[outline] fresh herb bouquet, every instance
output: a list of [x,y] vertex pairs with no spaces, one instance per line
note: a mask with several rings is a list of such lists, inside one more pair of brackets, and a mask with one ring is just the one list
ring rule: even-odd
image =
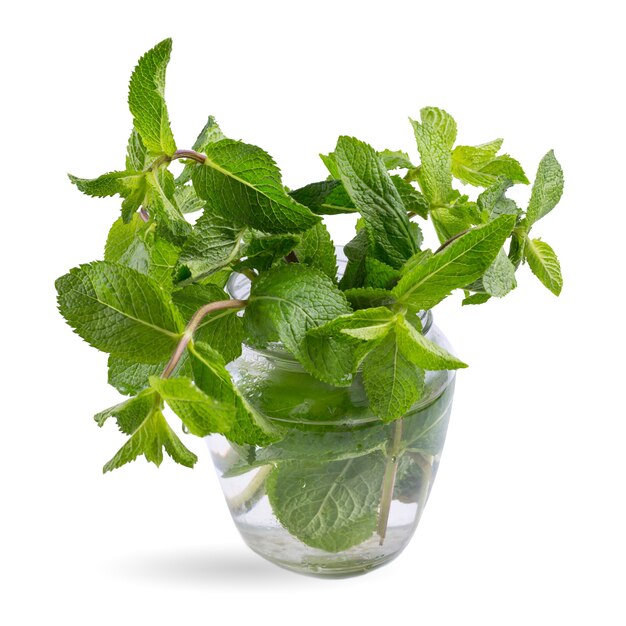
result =
[[[172,42],[166,39],[143,56],[131,76],[128,100],[134,123],[127,149],[125,168],[91,179],[69,178],[87,196],[122,196],[121,217],[110,227],[103,260],[81,265],[57,280],[59,310],[76,333],[92,346],[109,354],[109,383],[130,398],[96,415],[100,427],[112,416],[128,440],[103,468],[110,471],[141,456],[159,466],[165,450],[174,461],[191,468],[198,458],[182,442],[163,414],[165,403],[181,419],[183,431],[201,437],[218,433],[228,450],[217,455],[224,477],[237,480],[254,470],[232,512],[248,514],[265,494],[279,525],[304,546],[326,553],[340,553],[385,538],[392,499],[415,504],[421,514],[445,432],[453,372],[466,365],[446,349],[445,341],[432,331],[428,312],[455,289],[465,290],[464,305],[482,304],[516,288],[515,272],[524,261],[547,288],[558,295],[563,284],[557,258],[550,245],[529,235],[536,222],[553,209],[562,195],[563,173],[552,151],[541,160],[526,211],[505,195],[512,185],[529,183],[520,163],[508,155],[500,155],[501,138],[476,146],[456,145],[456,121],[442,109],[423,108],[418,121],[411,121],[421,161],[416,165],[404,151],[378,150],[353,137],[341,136],[333,152],[322,156],[330,177],[295,190],[286,189],[273,159],[259,147],[227,138],[211,116],[190,150],[176,148],[164,98],[165,73]],[[344,268],[338,273],[336,249],[320,216],[340,213],[358,213],[356,235],[345,247]],[[422,248],[421,223],[430,220],[442,245],[434,251]],[[482,189],[475,201],[452,187],[453,178]],[[243,377],[236,365],[248,351],[254,364]],[[176,178],[167,168],[177,159],[185,166]],[[185,216],[200,213],[193,226]]]

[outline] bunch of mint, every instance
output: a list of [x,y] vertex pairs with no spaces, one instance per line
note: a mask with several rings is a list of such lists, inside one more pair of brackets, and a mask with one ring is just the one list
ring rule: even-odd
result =
[[[199,436],[222,432],[232,443],[265,446],[285,435],[250,404],[233,383],[225,365],[240,355],[243,343],[259,348],[278,341],[317,379],[333,386],[350,386],[359,368],[372,411],[385,423],[401,418],[423,393],[425,370],[457,369],[466,365],[424,336],[417,312],[434,307],[454,290],[465,289],[464,304],[477,304],[506,294],[516,286],[515,272],[524,260],[545,286],[558,296],[563,283],[557,258],[549,244],[528,235],[535,223],[553,209],[562,195],[563,173],[552,151],[542,158],[525,212],[506,193],[513,184],[529,184],[520,163],[508,155],[499,155],[502,139],[475,146],[455,146],[457,127],[450,114],[436,108],[422,108],[419,121],[411,121],[421,161],[416,166],[405,152],[379,151],[356,138],[341,136],[333,153],[322,156],[331,176],[294,191],[284,187],[278,167],[262,148],[227,138],[211,116],[191,149],[177,149],[164,100],[165,72],[172,46],[168,38],[143,56],[131,76],[128,102],[135,123],[127,147],[125,168],[91,179],[69,178],[87,196],[121,196],[121,217],[111,226],[102,260],[76,267],[56,281],[60,311],[74,331],[92,346],[109,354],[109,383],[131,398],[96,415],[99,426],[112,416],[129,440],[103,468],[109,471],[142,456],[159,466],[165,450],[176,462],[192,467],[198,458],[180,440],[163,415],[165,402],[181,420],[186,432]],[[344,247],[349,263],[338,281],[335,247],[320,216],[358,212],[357,235]],[[233,272],[245,274],[252,283],[248,300],[232,299],[223,289]],[[431,221],[442,245],[435,252],[422,248],[422,232],[417,219]],[[452,187],[453,178],[483,189],[475,201]],[[168,168],[175,159],[184,161],[182,173],[175,178]],[[202,212],[192,227],[185,215]]]

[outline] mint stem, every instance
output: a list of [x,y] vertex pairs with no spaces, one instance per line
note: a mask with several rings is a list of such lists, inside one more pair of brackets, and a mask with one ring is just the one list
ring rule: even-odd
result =
[[383,545],[386,534],[398,467],[400,447],[402,437],[403,423],[401,419],[394,421],[393,428],[393,439],[388,451],[388,457],[383,480],[383,484],[379,514],[378,528],[377,531],[380,538],[379,545]]
[[206,315],[215,311],[233,308],[244,308],[248,302],[244,300],[233,299],[229,300],[219,301],[206,304],[196,311],[188,323],[182,336],[163,372],[160,378],[168,378],[176,367],[198,327]]
[[203,164],[205,163],[207,157],[203,154],[193,150],[185,149],[181,149],[175,151],[171,158],[172,160],[181,159],[189,159],[197,162]]
[[227,498],[228,505],[233,513],[241,513],[250,509],[255,502],[261,491],[265,486],[266,480],[274,465],[267,465],[260,468],[245,489],[231,498]]

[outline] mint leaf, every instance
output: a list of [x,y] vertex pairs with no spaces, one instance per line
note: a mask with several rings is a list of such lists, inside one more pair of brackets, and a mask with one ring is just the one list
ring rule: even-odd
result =
[[420,117],[423,125],[429,126],[439,133],[448,149],[452,149],[457,137],[457,126],[455,121],[449,113],[442,109],[434,107],[425,107],[420,110]]
[[521,211],[514,201],[505,196],[506,191],[511,187],[512,182],[507,179],[501,179],[484,190],[477,198],[477,206],[486,216],[489,221],[500,215],[508,214],[515,215],[519,215]]
[[564,182],[562,169],[555,156],[552,150],[544,156],[540,162],[532,189],[531,196],[528,207],[526,217],[529,229],[535,222],[543,217],[551,211],[559,201],[562,195]]
[[447,204],[452,194],[452,160],[450,151],[456,137],[456,125],[452,117],[442,110],[430,108],[420,110],[421,123],[411,120],[421,159],[421,164],[417,174],[417,178],[425,198],[430,204],[439,206]]
[[260,271],[268,269],[272,266],[279,262],[289,253],[293,250],[300,241],[299,235],[287,234],[269,235],[256,231],[250,231],[245,234],[244,240],[246,245],[241,253],[247,258],[234,266],[235,271],[241,271],[242,268],[253,268]]
[[129,222],[132,216],[141,206],[144,200],[146,192],[146,180],[144,172],[130,171],[118,171],[110,172],[94,179],[84,179],[69,175],[70,180],[79,190],[87,195],[95,197],[107,197],[119,194],[124,200],[122,204],[122,216],[125,222]]
[[[138,363],[134,360],[113,356],[109,356],[108,363],[108,383],[118,390],[122,395],[132,395],[137,394],[144,389],[149,386],[149,380],[150,376],[158,376],[163,372],[169,360],[169,357],[158,363],[152,364]],[[191,377],[192,373],[191,366],[187,357],[187,354],[183,354],[178,364],[172,373],[173,376],[182,376]]]
[[140,172],[144,170],[149,163],[150,159],[146,148],[142,141],[140,136],[136,129],[133,128],[127,144],[127,152],[125,165],[127,170],[132,170]]
[[393,314],[387,307],[378,307],[376,308],[360,310],[346,315],[339,316],[323,325],[313,329],[308,332],[308,337],[316,337],[331,336],[342,333],[355,338],[363,340],[371,340],[384,337],[391,329],[395,319]]
[[371,455],[327,463],[293,461],[282,463],[270,473],[266,485],[267,493],[274,513],[282,525],[294,536],[307,545],[329,552],[339,552],[359,544],[371,536],[375,530],[385,464],[384,456],[378,451]]
[[127,434],[131,434],[138,428],[157,400],[153,390],[148,389],[143,391],[134,397],[107,409],[95,415],[94,418],[98,426],[102,427],[109,417],[114,417],[121,432]]
[[[226,309],[208,314],[198,327],[194,335],[195,341],[207,344],[222,355],[226,362],[232,361],[241,354],[241,345],[244,337],[243,322],[236,309]],[[176,291],[172,295],[173,301],[185,320],[189,321],[195,312],[204,305],[213,302],[230,299],[228,295],[221,289],[214,285],[207,285],[193,284]]]
[[335,431],[325,430],[320,432],[312,431],[301,432],[296,430],[289,431],[281,440],[271,444],[267,447],[258,450],[253,462],[242,461],[238,462],[224,473],[222,477],[232,477],[246,473],[253,469],[264,465],[282,463],[288,461],[313,461],[319,463],[342,460],[363,456],[378,450],[385,451],[390,437],[389,426],[382,423],[343,431]]
[[406,209],[398,192],[384,165],[373,148],[365,143],[351,137],[340,137],[335,152],[335,159],[346,191],[372,231],[379,258],[394,268],[398,268],[419,249],[410,228]]
[[137,421],[127,442],[103,468],[103,472],[108,472],[134,460],[141,455],[145,456],[146,460],[159,466],[163,459],[163,448],[178,463],[188,467],[194,467],[198,457],[185,447],[166,421],[159,407],[153,403],[145,412],[141,419],[136,416]]
[[228,220],[207,207],[202,215],[198,220],[192,232],[186,241],[181,252],[177,277],[179,281],[190,279],[195,280],[201,280],[230,265],[240,257],[240,253],[246,228],[233,226]]
[[303,347],[303,340],[308,330],[333,319],[337,316],[350,312],[350,308],[343,294],[328,277],[315,269],[299,265],[288,265],[274,268],[261,275],[252,287],[248,305],[245,310],[244,321],[249,338],[257,345],[264,345],[278,338],[291,353],[306,367],[312,366]]
[[165,154],[170,156],[177,150],[171,129],[164,97],[165,79],[166,68],[170,58],[172,39],[166,39],[142,56],[131,77],[128,98],[129,107],[134,119],[134,125],[147,149],[154,154]]
[[192,185],[184,185],[180,186],[177,186],[174,192],[174,202],[182,214],[194,213],[203,209],[205,205],[204,201],[198,197]]
[[467,365],[427,338],[402,316],[397,319],[396,330],[396,340],[399,348],[403,355],[413,363],[419,367],[428,370],[440,370],[457,369],[467,367]]
[[403,435],[402,446],[404,450],[435,455],[440,454],[444,444],[450,415],[454,392],[454,383],[451,383],[446,389],[432,404],[410,415],[403,420]]
[[385,306],[392,306],[396,301],[395,296],[388,290],[377,288],[353,288],[345,291],[344,293],[351,307],[355,310],[364,309],[372,307]]
[[172,353],[181,336],[182,321],[158,285],[150,279],[135,270],[105,261],[98,261],[75,268],[56,281],[59,310],[77,334],[95,348],[115,355],[155,364]]
[[225,403],[208,396],[192,383],[194,382],[188,378],[174,378],[164,379],[153,375],[150,379],[150,384],[183,422],[191,434],[203,437],[213,433],[227,434],[231,429],[235,414],[235,408],[233,404]]
[[[428,214],[429,207],[428,203],[422,194],[409,183],[399,176],[393,175],[391,179],[399,194],[402,202],[407,212],[415,214],[426,219]],[[417,246],[421,245],[421,235],[417,240]],[[417,224],[412,223],[413,228],[417,226]]]
[[[463,306],[470,305],[474,305],[486,303],[491,297],[488,293],[475,293],[467,296],[463,299],[462,304]],[[466,294],[468,293],[466,290]]]
[[110,228],[105,247],[104,260],[129,267],[151,277],[166,290],[171,290],[173,283],[172,275],[181,250],[174,244],[157,236],[154,223],[146,223],[135,213],[128,224],[124,223],[121,217]]
[[337,276],[337,263],[334,244],[326,227],[322,222],[321,222],[302,233],[300,241],[294,249],[294,251],[300,263],[313,267],[318,269],[332,279],[335,280]]
[[[226,138],[213,116],[209,116],[207,122],[198,136],[192,147],[194,151],[202,153],[207,149],[208,145]],[[186,164],[182,172],[176,180],[177,184],[183,184],[191,180],[192,173],[196,163]]]
[[561,272],[560,264],[554,250],[546,243],[538,239],[533,239],[527,238],[525,248],[525,257],[532,271],[547,288],[553,293],[558,296],[561,291],[563,283]]
[[276,439],[277,429],[258,413],[245,399],[235,386],[226,368],[223,357],[208,345],[200,342],[192,345],[189,351],[195,384],[208,396],[227,405],[234,406],[235,417],[227,436],[230,441],[242,445],[246,444],[264,446]]
[[485,272],[482,278],[482,286],[487,294],[496,297],[503,297],[517,286],[515,275],[515,267],[503,249],[501,249],[493,262]]
[[505,178],[510,180],[514,183],[530,184],[519,162],[515,159],[506,154],[497,157],[487,164],[482,167],[481,172],[492,177],[492,181],[495,182],[499,179]]
[[180,209],[176,206],[174,198],[175,190],[175,184],[172,174],[166,170],[160,170],[156,172],[151,170],[145,174],[146,188],[146,194],[144,200],[144,206],[159,225],[176,237],[185,238],[191,231],[191,226],[185,219]]
[[528,180],[519,162],[508,155],[496,156],[502,144],[502,139],[497,140],[477,146],[457,146],[452,152],[452,172],[455,177],[465,183],[477,186],[488,187],[498,183],[500,179],[505,179],[513,183],[519,183],[528,184]]
[[397,270],[377,259],[365,256],[365,278],[363,282],[364,287],[389,289],[396,284],[400,276],[399,270]]
[[356,209],[352,201],[346,192],[340,180],[329,180],[310,184],[298,189],[290,191],[290,195],[294,200],[307,207],[317,215],[328,214],[354,213]]
[[339,180],[341,177],[337,166],[335,153],[332,152],[327,155],[321,154],[319,155],[324,164],[328,170],[330,174],[331,179]]
[[461,288],[479,278],[491,264],[515,225],[515,216],[504,215],[483,226],[478,227],[456,239],[441,251],[404,274],[392,292],[399,302],[409,304],[416,308],[429,309],[445,298],[453,289]]
[[362,365],[363,379],[371,410],[380,418],[386,422],[402,417],[421,396],[423,392],[424,382],[424,371],[406,356],[400,345],[405,339],[404,335],[399,335],[398,329],[394,328],[366,355]]
[[344,290],[363,287],[366,277],[366,259],[370,250],[371,245],[371,239],[369,231],[367,227],[362,227],[358,231],[354,238],[344,246],[344,253],[348,260],[342,277],[339,283],[341,288]]
[[377,153],[388,171],[392,171],[398,169],[410,169],[414,167],[407,153],[402,151],[393,151],[387,149]]
[[225,139],[208,145],[205,151],[206,159],[204,163],[195,167],[192,174],[192,180],[198,196],[211,203],[240,226],[248,226],[269,233],[302,232],[320,220],[306,207],[293,200],[285,191],[282,185],[280,171],[270,156],[258,147],[240,142]]

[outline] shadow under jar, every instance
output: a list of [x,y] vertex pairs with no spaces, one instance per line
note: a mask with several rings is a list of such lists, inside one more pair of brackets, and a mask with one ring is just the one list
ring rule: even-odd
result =
[[[208,437],[208,443],[232,517],[241,535],[251,549],[268,560],[293,571],[320,576],[346,576],[364,573],[395,558],[408,544],[422,515],[438,466],[450,416],[455,376],[453,371],[426,372],[423,396],[402,418],[385,424],[370,411],[360,372],[349,387],[333,387],[312,377],[279,343],[262,350],[244,346],[242,355],[228,366],[236,386],[249,405],[276,430],[277,440],[265,447],[236,445],[219,434]],[[420,314],[425,337],[451,352],[448,342],[433,322],[430,311]],[[230,285],[234,297],[246,297],[243,285]]]

